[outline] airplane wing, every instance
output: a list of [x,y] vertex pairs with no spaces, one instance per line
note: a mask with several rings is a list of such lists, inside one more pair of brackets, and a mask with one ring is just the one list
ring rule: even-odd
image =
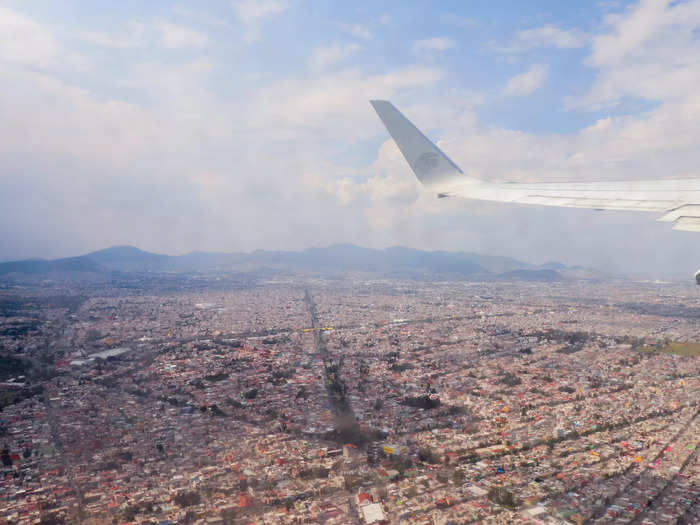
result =
[[664,213],[657,220],[673,223],[673,230],[700,231],[700,179],[672,179],[606,182],[521,183],[513,182],[491,182],[468,176],[388,101],[372,100],[371,103],[413,171],[422,184],[442,197],[456,196],[471,199],[513,203],[611,210],[645,211]]

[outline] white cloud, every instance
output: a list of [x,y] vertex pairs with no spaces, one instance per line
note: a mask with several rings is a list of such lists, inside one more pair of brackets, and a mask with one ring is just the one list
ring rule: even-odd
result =
[[415,66],[370,76],[359,68],[349,68],[310,77],[290,77],[271,84],[258,92],[256,99],[260,105],[249,105],[250,120],[264,126],[265,132],[275,137],[322,136],[327,139],[331,137],[346,141],[366,137],[368,125],[377,123],[368,101],[373,98],[390,98],[405,89],[415,89],[435,85],[443,75],[439,69]]
[[413,50],[418,52],[425,51],[445,51],[455,46],[455,41],[448,38],[442,37],[433,37],[435,38],[424,39],[416,41],[413,46]]
[[160,41],[163,46],[168,49],[187,48],[201,48],[209,44],[210,40],[208,36],[201,32],[185,26],[162,20],[156,22],[155,25],[160,34]]
[[479,25],[477,21],[471,18],[459,16],[452,13],[445,13],[440,16],[440,21],[444,24],[450,25],[462,28],[473,28]]
[[51,32],[32,19],[21,13],[5,7],[0,7],[0,61],[29,66],[48,66],[54,62],[59,54],[60,47]]
[[568,30],[562,29],[552,24],[548,24],[539,27],[517,31],[514,36],[510,41],[502,42],[492,42],[485,47],[498,53],[513,54],[521,54],[540,47],[562,49],[582,48],[591,43],[591,39],[590,35],[576,28]]
[[262,23],[267,19],[271,18],[285,11],[290,6],[285,0],[233,0],[232,6],[237,16],[245,27],[244,41],[248,43],[252,43],[260,41],[262,37],[261,28]]
[[334,45],[318,47],[314,50],[309,60],[309,64],[314,70],[321,71],[342,61],[361,50],[361,46],[357,44],[346,44],[348,45],[332,44]]
[[91,31],[78,34],[79,38],[93,45],[111,48],[122,49],[133,48],[138,47],[143,44],[144,32],[144,23],[137,20],[129,22],[126,26],[126,30],[121,34],[112,34],[108,33]]
[[516,35],[516,43],[513,49],[524,51],[536,47],[553,47],[561,49],[576,48],[582,47],[586,45],[590,42],[590,36],[578,29],[565,30],[553,25],[546,25],[536,28],[518,31]]
[[340,23],[339,26],[342,31],[356,38],[367,40],[374,38],[371,32],[367,26],[360,24],[352,24]]
[[534,64],[525,72],[514,76],[509,79],[505,88],[504,92],[509,95],[523,96],[530,94],[543,85],[546,80],[548,73],[548,66],[540,64]]
[[[591,63],[599,66],[606,65],[623,60],[625,56],[647,41],[665,27],[677,22],[684,23],[674,15],[681,13],[669,7],[669,0],[642,0],[636,5],[630,7],[625,14],[611,14],[606,16],[605,24],[612,30],[595,38],[593,45],[593,53],[591,57]],[[697,9],[683,10],[694,12],[697,21]]]
[[[263,247],[294,249],[338,238],[367,242],[381,233],[372,233],[370,224],[390,224],[399,215],[381,209],[385,203],[402,200],[387,190],[405,185],[419,191],[411,177],[387,180],[379,176],[364,190],[356,189],[356,176],[367,177],[367,168],[349,167],[333,157],[358,138],[366,139],[368,126],[379,126],[367,100],[372,96],[389,96],[433,86],[442,74],[431,68],[409,67],[377,75],[355,68],[334,72],[301,73],[285,78],[265,76],[238,97],[218,97],[208,90],[207,61],[184,62],[175,58],[165,64],[154,58],[146,64],[130,64],[119,72],[119,84],[138,94],[138,103],[127,103],[46,75],[10,73],[0,68],[0,119],[4,124],[0,137],[0,185],[12,188],[0,194],[0,209],[14,219],[0,222],[4,258],[35,254],[39,245],[43,255],[70,255],[113,244],[136,244],[146,249],[173,253],[199,249],[239,250]],[[19,168],[10,159],[32,156],[32,167]],[[57,229],[73,231],[69,240],[58,241]],[[325,222],[332,230],[309,229],[309,225]]]
[[219,17],[210,14],[204,11],[191,9],[181,5],[175,5],[172,9],[173,13],[177,15],[191,20],[197,23],[215,28],[223,28],[228,29],[232,26],[227,21]]
[[627,97],[640,98],[661,102],[677,102],[694,95],[700,82],[700,70],[698,59],[700,55],[700,42],[697,37],[700,26],[700,2],[696,0],[674,3],[658,0],[643,0],[619,13],[610,14],[605,17],[604,30],[593,39],[591,54],[585,63],[599,70],[596,79],[586,95],[568,101],[571,107],[599,108],[616,104]]

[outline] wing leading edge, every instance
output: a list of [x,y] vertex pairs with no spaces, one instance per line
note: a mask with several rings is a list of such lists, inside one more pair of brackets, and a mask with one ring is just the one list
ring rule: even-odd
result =
[[673,229],[700,232],[700,179],[672,179],[610,182],[519,183],[486,181],[465,175],[459,167],[388,101],[372,100],[371,104],[384,124],[417,178],[429,189],[436,192],[440,197],[455,196],[472,199],[524,204],[609,210],[665,212],[658,220],[673,223]]

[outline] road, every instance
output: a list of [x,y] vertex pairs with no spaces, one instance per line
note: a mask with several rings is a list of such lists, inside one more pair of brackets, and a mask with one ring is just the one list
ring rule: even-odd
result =
[[75,480],[70,464],[67,458],[56,419],[55,413],[49,397],[48,389],[44,389],[44,403],[46,407],[49,426],[52,440],[55,446],[60,458],[64,472],[67,477],[72,489],[76,495],[78,502],[78,517],[84,516],[84,498],[82,490]]
[[320,328],[316,306],[310,293],[306,289],[304,300],[310,316],[315,349],[322,358],[324,363],[324,380],[332,410],[334,416],[335,430],[333,438],[341,443],[353,443],[360,446],[370,440],[369,436],[363,431],[358,423],[352,408],[347,398],[347,389],[341,375],[343,361],[342,356],[335,361],[330,354],[323,334]]

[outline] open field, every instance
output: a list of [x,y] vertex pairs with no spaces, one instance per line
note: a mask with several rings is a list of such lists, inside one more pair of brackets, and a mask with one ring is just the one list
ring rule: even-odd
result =
[[661,352],[670,353],[678,355],[691,356],[700,356],[700,343],[688,343],[672,342],[665,345],[654,346],[646,345],[639,349],[646,352]]

